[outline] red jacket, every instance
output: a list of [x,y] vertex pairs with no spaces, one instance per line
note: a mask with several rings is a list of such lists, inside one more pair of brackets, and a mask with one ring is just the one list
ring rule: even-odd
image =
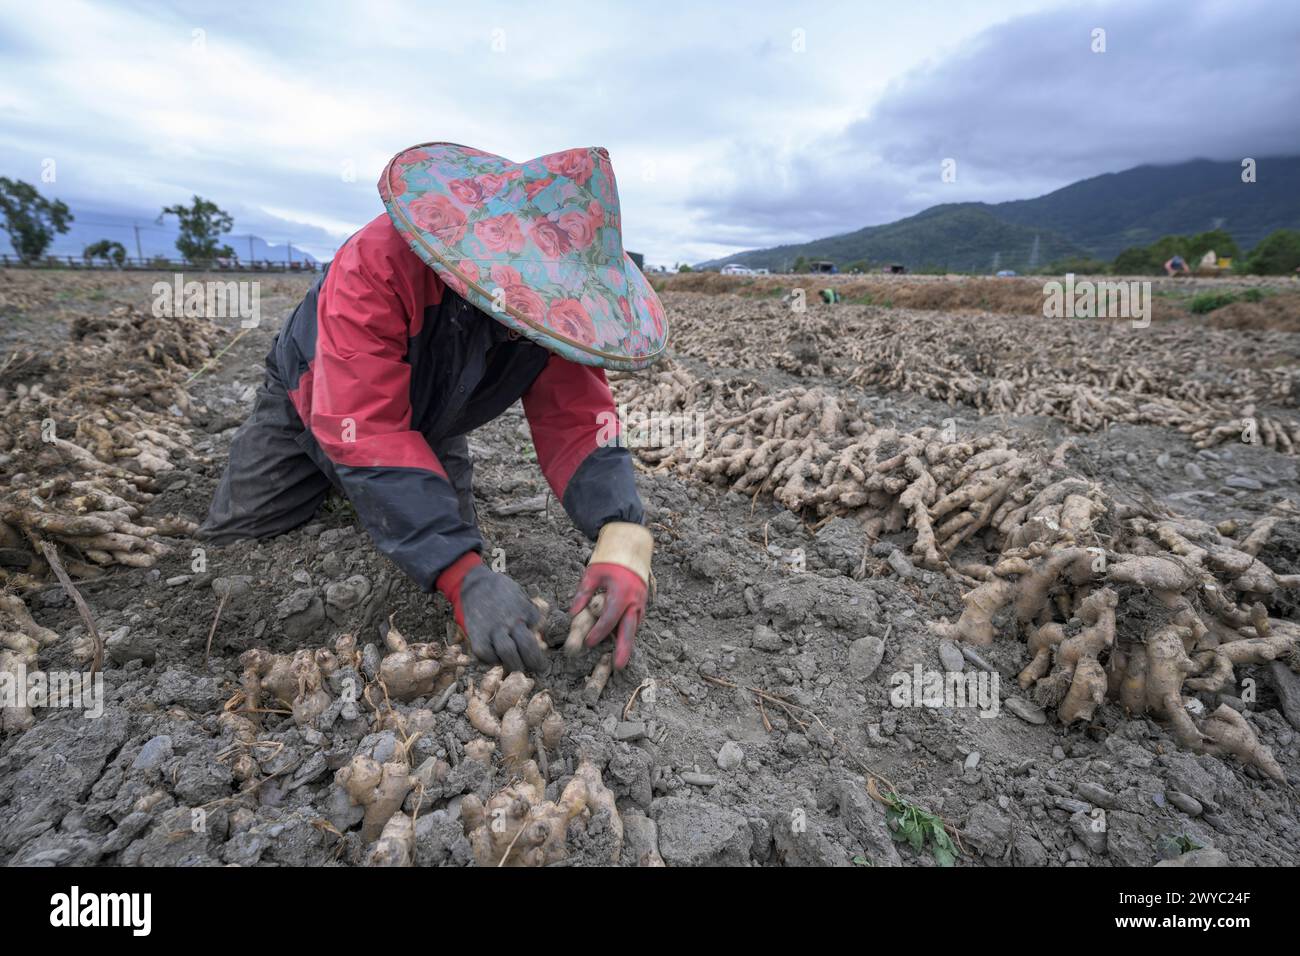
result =
[[304,447],[347,495],[376,544],[425,589],[431,591],[439,573],[464,553],[483,548],[478,529],[461,520],[457,499],[432,446],[493,420],[521,397],[541,469],[576,526],[592,539],[608,520],[642,521],[643,513],[628,451],[609,441],[616,410],[603,370],[571,362],[514,333],[456,295],[411,250],[383,213],[346,242],[277,336],[274,360],[305,426]]

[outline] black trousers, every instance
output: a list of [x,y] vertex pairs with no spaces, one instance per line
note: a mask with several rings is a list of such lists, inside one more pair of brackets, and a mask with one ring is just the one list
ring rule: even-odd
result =
[[[258,390],[253,410],[232,438],[228,463],[197,537],[219,545],[246,538],[264,538],[291,530],[311,520],[331,488],[339,486],[330,462],[300,418],[269,356],[265,380]],[[462,520],[477,525],[472,492],[473,465],[469,455],[467,437],[462,435],[440,441],[433,448],[458,496]]]

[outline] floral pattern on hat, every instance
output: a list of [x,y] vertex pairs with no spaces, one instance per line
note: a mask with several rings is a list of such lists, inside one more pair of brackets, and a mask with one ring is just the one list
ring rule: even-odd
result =
[[386,166],[378,187],[391,219],[416,253],[457,293],[500,322],[573,361],[615,369],[639,370],[663,357],[669,327],[656,293],[623,249],[617,187],[609,157],[603,148],[572,149],[517,164],[498,156],[455,144],[433,143],[406,149]]

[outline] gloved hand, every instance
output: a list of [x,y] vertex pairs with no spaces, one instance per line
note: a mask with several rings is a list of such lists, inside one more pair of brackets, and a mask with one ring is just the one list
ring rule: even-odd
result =
[[603,606],[582,643],[589,648],[597,645],[617,627],[614,656],[615,669],[625,668],[635,648],[635,635],[646,610],[653,544],[652,534],[641,525],[627,522],[609,522],[601,528],[592,556],[570,609],[575,620],[566,649],[572,650],[585,619],[580,614],[589,604],[598,591],[603,592]]
[[492,571],[483,565],[477,552],[468,552],[441,573],[436,583],[437,589],[446,596],[452,605],[456,621],[467,636],[471,650],[477,658],[487,664],[502,664],[509,673],[516,670],[545,670],[546,660],[534,629],[541,624],[541,611],[509,576]]

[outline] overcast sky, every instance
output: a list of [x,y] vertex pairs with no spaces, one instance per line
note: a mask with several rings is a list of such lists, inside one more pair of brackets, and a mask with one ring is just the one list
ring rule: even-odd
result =
[[[1300,153],[1300,4],[1289,0],[1130,0],[1113,4],[1025,0],[868,3],[457,3],[429,2],[169,4],[0,0],[0,174],[25,179],[72,205],[150,212],[199,192],[233,212],[237,231],[291,238],[324,259],[352,231],[381,211],[374,183],[388,158],[405,146],[436,139],[464,143],[519,160],[574,146],[607,146],[619,179],[627,248],[644,251],[651,262],[696,261],[745,248],[813,238],[897,219],[940,201],[1026,199],[1087,176],[1144,163]],[[42,161],[54,159],[55,183],[41,183]],[[955,159],[956,182],[941,179],[943,160]],[[1094,52],[1096,29],[1104,30],[1105,52]]]

